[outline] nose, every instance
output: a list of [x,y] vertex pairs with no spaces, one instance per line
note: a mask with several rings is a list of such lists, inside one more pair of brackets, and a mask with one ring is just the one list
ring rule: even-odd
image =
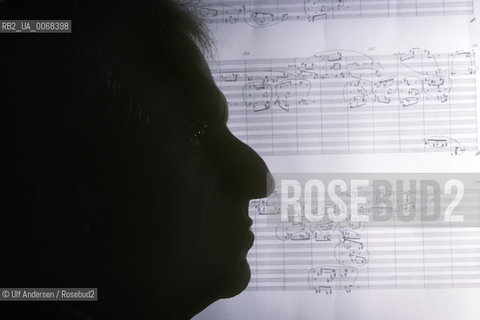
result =
[[235,191],[251,199],[261,198],[266,197],[272,193],[275,187],[275,182],[264,160],[250,147],[237,138],[227,129],[225,148],[222,151],[226,177],[229,187],[234,187]]

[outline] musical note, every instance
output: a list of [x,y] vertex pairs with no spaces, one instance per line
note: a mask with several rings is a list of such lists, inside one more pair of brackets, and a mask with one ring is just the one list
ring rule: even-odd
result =
[[[231,110],[231,119],[252,124],[258,121],[254,116],[263,117],[265,126],[237,125],[231,128],[233,133],[239,132],[241,139],[254,147],[257,142],[266,147],[258,152],[262,154],[272,154],[313,152],[299,147],[310,139],[299,133],[314,120],[316,128],[327,128],[340,121],[339,131],[328,135],[317,133],[318,145],[314,152],[318,154],[339,152],[348,153],[385,150],[375,140],[383,141],[389,133],[370,134],[370,143],[363,148],[352,141],[352,122],[358,127],[359,123],[356,118],[369,119],[373,121],[362,120],[364,129],[394,126],[397,137],[390,139],[390,149],[399,152],[448,152],[455,156],[477,149],[478,140],[474,129],[468,132],[461,145],[456,144],[450,148],[438,148],[423,140],[430,137],[420,136],[415,132],[420,130],[428,135],[429,127],[440,121],[447,121],[443,128],[447,137],[450,133],[449,126],[477,127],[475,110],[472,106],[462,116],[454,110],[453,105],[474,106],[475,92],[475,75],[467,70],[476,68],[472,64],[475,53],[462,51],[441,54],[422,49],[416,48],[407,52],[377,56],[349,50],[329,50],[315,53],[305,58],[301,57],[289,59],[249,59],[222,62],[225,66],[217,71],[213,68],[212,73],[219,86],[225,85],[224,91]],[[275,135],[283,129],[294,131],[287,147],[275,147],[281,140],[275,140]],[[298,115],[307,112],[321,113],[322,117],[309,119]],[[415,118],[423,120],[415,126],[410,125]],[[407,142],[412,134],[416,136],[413,144]],[[336,141],[335,145],[323,141],[332,139]],[[270,131],[270,140],[265,134],[265,130]],[[442,113],[435,113],[437,109],[442,109]],[[412,57],[403,61],[407,54]],[[436,134],[439,129],[432,127]],[[452,69],[457,73],[451,76]]]
[[349,0],[293,0],[279,1],[265,0],[260,4],[246,0],[232,1],[202,0],[197,3],[198,10],[203,13],[209,23],[234,23],[243,22],[255,28],[264,28],[280,23],[296,21],[308,21],[313,23],[332,19],[345,18],[356,19],[382,17],[389,18],[410,16],[411,17],[431,16],[433,11],[435,15],[455,14],[460,15],[473,15],[473,3],[467,3],[462,10],[456,9],[457,2],[446,0],[444,6],[442,2],[433,3],[429,5],[431,11],[416,10],[416,3],[407,3],[399,7],[389,6],[380,2],[366,7],[359,6]]

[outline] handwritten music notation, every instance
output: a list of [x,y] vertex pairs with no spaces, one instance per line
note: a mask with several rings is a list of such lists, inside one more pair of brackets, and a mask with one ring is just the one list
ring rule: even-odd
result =
[[368,263],[369,253],[365,243],[361,241],[361,236],[365,229],[364,225],[360,223],[332,223],[334,222],[310,224],[304,221],[290,221],[286,223],[280,222],[276,229],[276,237],[282,241],[301,242],[308,241],[315,242],[320,242],[324,245],[331,245],[337,265],[333,266],[323,265],[312,267],[308,273],[308,286],[316,292],[323,292],[330,295],[334,289],[340,287],[349,293],[355,284],[356,277],[358,272],[358,268]]
[[363,0],[264,0],[260,1],[232,0],[201,0],[196,3],[198,12],[210,23],[224,23],[233,24],[242,22],[254,27],[265,27],[288,21],[306,21],[313,22],[334,19],[397,17],[464,15],[473,15],[473,1],[447,0],[434,2],[422,0],[404,1],[387,0],[383,1]]
[[262,155],[283,155],[361,153],[446,152],[458,156],[465,152],[478,150],[476,97],[476,65],[474,52],[460,50],[448,53],[435,53],[424,49],[414,48],[406,52],[399,52],[389,55],[371,55],[349,50],[331,50],[317,53],[307,58],[225,60],[210,63],[213,76],[228,101],[230,113],[229,126],[233,133]]
[[[419,223],[404,224],[396,218],[387,226],[377,226],[369,222],[354,222],[348,218],[343,221],[335,222],[328,219],[321,222],[310,222],[303,216],[289,215],[288,222],[280,222],[280,195],[278,190],[267,198],[255,200],[250,203],[249,213],[254,223],[252,227],[255,234],[255,243],[247,256],[252,272],[252,278],[247,290],[254,291],[308,291],[328,296],[338,292],[350,293],[354,290],[378,289],[480,287],[480,230],[478,223],[465,227],[456,227],[444,222],[436,225]],[[459,211],[466,215],[477,216],[480,204],[478,196],[480,188],[466,190],[466,203]],[[402,196],[402,204],[395,207],[393,211],[414,211],[422,206],[415,202],[416,197],[409,192],[404,192]],[[383,189],[374,194],[389,197],[395,190]],[[365,210],[370,212],[379,206],[374,197],[373,203],[369,203]],[[325,211],[338,211],[338,207],[326,205]],[[343,199],[352,195],[348,191],[338,194]],[[363,196],[369,193],[370,189],[358,190]]]

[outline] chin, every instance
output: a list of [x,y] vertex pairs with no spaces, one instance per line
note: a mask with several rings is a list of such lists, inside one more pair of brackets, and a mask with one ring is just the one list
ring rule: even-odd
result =
[[230,272],[226,274],[226,278],[224,282],[221,298],[230,298],[239,294],[247,287],[250,281],[251,275],[250,267],[246,259],[242,258],[240,262],[237,261],[236,265],[230,269]]

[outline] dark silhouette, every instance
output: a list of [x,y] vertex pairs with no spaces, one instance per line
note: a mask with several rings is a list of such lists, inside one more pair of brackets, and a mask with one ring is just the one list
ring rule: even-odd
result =
[[234,137],[226,127],[227,107],[225,99],[213,81],[204,57],[209,48],[209,41],[202,25],[188,6],[165,0],[112,1],[90,0],[46,0],[24,1],[0,0],[0,19],[72,19],[72,34],[0,34],[0,99],[2,143],[1,236],[3,240],[0,271],[0,287],[98,287],[98,302],[51,303],[47,302],[0,302],[0,319],[188,319],[218,299],[234,296],[245,288],[250,278],[250,271],[245,256],[253,241],[247,210],[249,199],[267,196],[267,166],[254,151]]

